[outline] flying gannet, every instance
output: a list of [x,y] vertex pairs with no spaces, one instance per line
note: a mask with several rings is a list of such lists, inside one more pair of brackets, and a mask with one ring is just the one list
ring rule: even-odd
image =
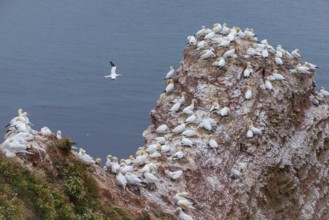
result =
[[115,64],[111,61],[110,60],[111,68],[111,73],[109,75],[103,76],[106,78],[112,78],[110,79],[114,80],[119,76],[122,74],[117,74],[116,72],[116,68],[117,68]]

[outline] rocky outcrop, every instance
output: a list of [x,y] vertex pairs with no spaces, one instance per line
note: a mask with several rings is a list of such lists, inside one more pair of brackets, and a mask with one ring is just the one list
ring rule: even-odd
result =
[[[229,47],[221,47],[213,38],[206,40],[213,54],[205,59],[200,59],[202,51],[197,49],[196,43],[192,43],[184,48],[184,57],[174,79],[174,91],[161,94],[155,109],[151,111],[152,125],[143,134],[145,138],[145,146],[139,149],[137,154],[148,155],[147,163],[154,163],[158,169],[153,173],[160,180],[154,184],[149,183],[145,186],[130,186],[126,189],[117,186],[114,175],[105,172],[95,164],[88,170],[97,182],[98,188],[98,201],[104,205],[108,202],[115,206],[124,208],[131,219],[178,219],[177,202],[173,197],[180,192],[188,192],[188,200],[192,202],[195,209],[182,206],[185,213],[196,219],[216,220],[221,219],[329,219],[328,184],[329,114],[329,106],[324,95],[315,91],[314,70],[309,68],[304,74],[299,65],[307,65],[298,58],[294,57],[280,47],[276,51],[265,41],[258,43],[254,37],[243,36],[236,28],[235,39],[229,42]],[[172,133],[173,128],[184,122],[189,115],[181,111],[192,103],[192,99],[196,99],[194,113],[197,119],[192,123],[186,124],[186,129],[195,129],[197,134],[188,138],[192,143],[190,147],[182,143],[182,132]],[[157,149],[161,156],[150,158],[150,145],[156,143],[155,138],[164,136],[170,149],[167,153]],[[235,49],[234,56],[225,57],[225,67],[218,68],[216,61],[231,49]],[[173,182],[166,174],[166,170],[172,171],[183,170],[183,176]],[[177,111],[169,111],[183,94],[184,98]],[[134,173],[143,179],[142,166],[134,165]],[[169,129],[163,135],[155,130],[164,123]],[[244,77],[244,71],[251,65],[253,73],[250,77]],[[209,139],[213,139],[219,144],[218,148],[209,147]],[[283,64],[278,64],[275,58],[279,56],[278,51],[283,53],[282,58]],[[220,110],[226,107],[230,110],[228,116],[222,116]],[[181,149],[184,157],[179,159],[174,155]],[[258,54],[252,55],[246,51],[253,47]],[[251,90],[251,98],[246,99],[245,94],[247,90]],[[204,35],[196,36],[196,42],[203,41]],[[217,38],[225,38],[227,34],[217,33]],[[285,79],[274,77],[273,71],[279,74]],[[204,120],[210,122],[210,128],[206,126]],[[49,166],[54,166],[53,161],[49,161]],[[268,49],[268,56],[262,53]],[[51,143],[46,141],[44,148]]]

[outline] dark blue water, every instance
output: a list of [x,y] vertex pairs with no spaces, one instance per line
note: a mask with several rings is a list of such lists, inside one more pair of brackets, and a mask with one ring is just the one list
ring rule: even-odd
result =
[[[162,80],[170,65],[178,66],[186,40],[186,36],[194,33],[203,25],[211,26],[217,22],[226,22],[230,26],[250,27],[254,28],[260,39],[267,38],[272,46],[279,44],[289,50],[300,48],[304,59],[321,66],[316,76],[318,84],[329,89],[329,12],[329,1],[325,0],[310,1],[262,0],[211,1],[169,0],[164,1],[142,0],[135,1],[91,0],[70,0],[62,1],[40,0],[0,0],[0,11],[0,125],[5,125],[14,116],[20,107],[31,114],[30,119],[35,125],[36,130],[46,125],[54,131],[61,129],[62,133],[73,137],[76,142],[94,156],[103,158],[109,153],[122,157],[133,153],[138,146],[143,145],[142,131],[150,124],[149,113],[164,88]],[[117,72],[122,73],[122,77],[115,81],[106,80],[103,76],[109,73],[109,59],[113,60],[118,66]]]

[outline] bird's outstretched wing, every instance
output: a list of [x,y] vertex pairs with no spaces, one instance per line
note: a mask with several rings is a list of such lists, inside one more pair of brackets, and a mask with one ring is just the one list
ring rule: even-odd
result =
[[116,66],[111,60],[110,63],[113,68],[114,67]]

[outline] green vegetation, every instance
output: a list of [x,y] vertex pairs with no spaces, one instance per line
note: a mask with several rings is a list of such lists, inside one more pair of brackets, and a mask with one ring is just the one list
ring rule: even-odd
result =
[[96,181],[88,171],[88,167],[75,158],[73,154],[69,152],[73,142],[68,138],[54,141],[50,146],[48,153],[52,162],[46,161],[36,166],[33,171],[26,167],[15,158],[6,158],[0,151],[0,220],[5,219],[59,219],[63,220],[76,219],[101,219],[126,220],[131,219],[124,210],[117,207],[112,207],[110,204],[102,205],[98,198],[98,190]]

